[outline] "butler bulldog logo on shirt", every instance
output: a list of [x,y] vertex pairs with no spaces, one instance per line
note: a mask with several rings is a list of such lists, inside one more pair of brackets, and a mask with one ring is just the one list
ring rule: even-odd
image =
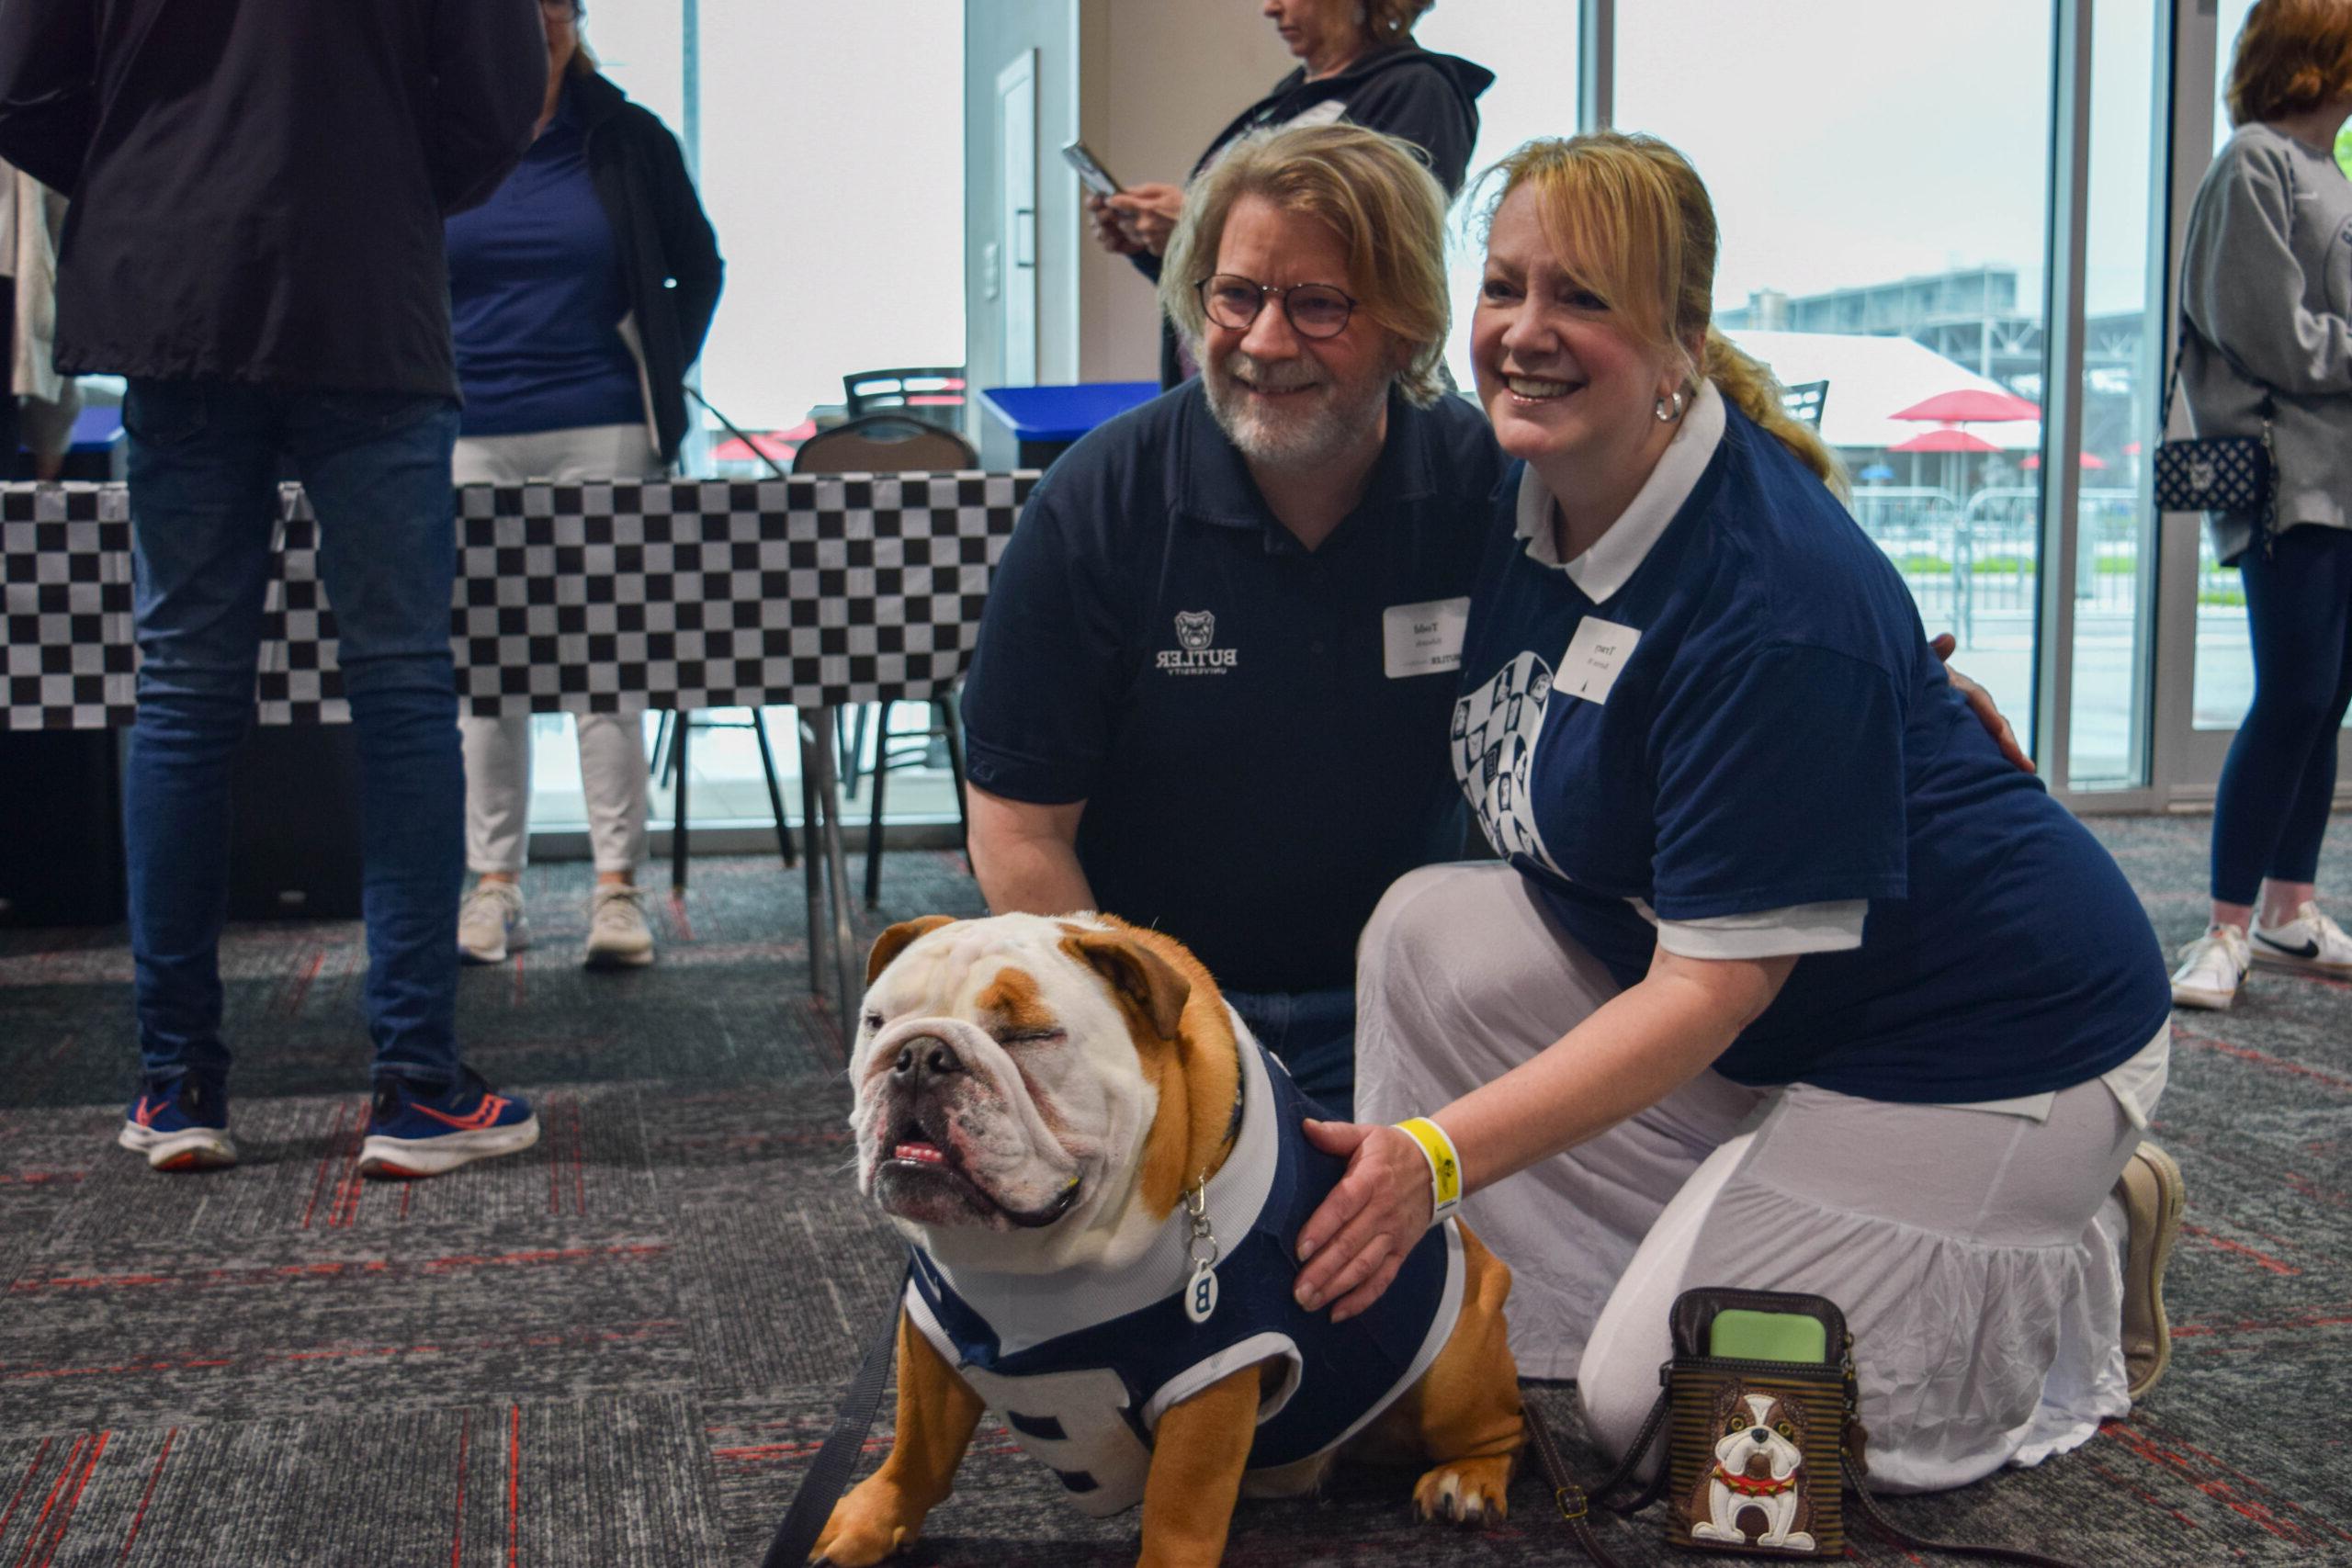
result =
[[1157,653],[1156,668],[1170,674],[1222,674],[1236,667],[1238,649],[1213,648],[1216,618],[1212,611],[1179,612],[1174,618],[1174,626],[1180,648],[1161,650]]

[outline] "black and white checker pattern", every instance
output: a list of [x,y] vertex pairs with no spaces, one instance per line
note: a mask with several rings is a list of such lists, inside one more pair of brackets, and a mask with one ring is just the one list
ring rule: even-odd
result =
[[[462,487],[451,633],[463,701],[476,714],[754,705],[809,706],[937,696],[968,662],[991,572],[1035,474],[967,474],[806,477],[758,482],[695,481]],[[7,728],[89,728],[130,722],[134,711],[127,502],[120,486],[0,487],[0,584],[6,593]],[[257,699],[262,723],[342,722],[349,717],[334,658],[334,623],[319,578],[316,525],[299,489],[287,487],[280,532],[280,569],[268,592]]]

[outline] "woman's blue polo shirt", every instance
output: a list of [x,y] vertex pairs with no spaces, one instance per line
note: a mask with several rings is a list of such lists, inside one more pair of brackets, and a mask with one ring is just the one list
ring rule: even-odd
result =
[[1311,552],[1274,518],[1195,381],[1102,426],[1060,457],[1034,491],[994,578],[964,697],[972,784],[1001,797],[1041,805],[1085,801],[1076,851],[1101,908],[1185,941],[1229,990],[1297,991],[1351,986],[1355,941],[1384,889],[1407,870],[1459,854],[1464,823],[1447,770],[1446,725],[1455,694],[1453,663],[1391,675],[1390,640],[1418,605],[1467,606],[1502,461],[1480,411],[1455,396],[1420,409],[1392,394],[1385,443],[1359,506]]
[[1822,483],[1776,440],[1726,405],[1722,438],[1693,489],[1636,567],[1596,602],[1561,568],[1533,559],[1512,530],[1521,470],[1502,485],[1466,639],[1463,694],[1451,725],[1457,777],[1488,832],[1568,933],[1629,987],[1648,971],[1658,926],[1866,902],[1860,946],[1802,956],[1777,999],[1714,1064],[1727,1077],[1754,1086],[1804,1081],[1853,1095],[1913,1103],[1960,1103],[2035,1094],[2097,1078],[2143,1048],[2168,1018],[2169,990],[2161,950],[2135,895],[2101,845],[2030,776],[2011,767],[1945,677],[1898,572]]

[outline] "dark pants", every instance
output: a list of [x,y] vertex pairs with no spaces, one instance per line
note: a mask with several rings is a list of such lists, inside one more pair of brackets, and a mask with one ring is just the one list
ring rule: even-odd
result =
[[332,604],[360,756],[365,915],[369,962],[363,996],[378,1074],[440,1085],[457,1077],[455,922],[463,867],[463,790],[449,635],[455,547],[450,459],[459,415],[450,400],[405,394],[307,391],[222,382],[132,379],[125,398],[133,551],[139,712],[129,743],[124,807],[136,1007],[143,1068],[152,1080],[226,1077],[218,946],[227,898],[231,757],[251,721],[282,453],[295,460],[320,525],[320,568]]
[[2265,877],[2293,884],[2312,882],[2335,792],[2339,728],[2352,701],[2352,530],[2305,525],[2278,533],[2267,559],[2257,543],[2240,557],[2256,678],[2253,700],[2230,750],[2219,784],[2211,852],[2211,896],[2216,901],[2251,906]]
[[1297,1088],[1336,1121],[1353,1120],[1355,995],[1351,987],[1302,992],[1225,992],[1226,998],[1264,1046],[1283,1063]]

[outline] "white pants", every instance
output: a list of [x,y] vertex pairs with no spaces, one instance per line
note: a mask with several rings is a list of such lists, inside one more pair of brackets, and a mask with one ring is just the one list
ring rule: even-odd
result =
[[[528,716],[486,717],[459,716],[467,785],[467,850],[469,868],[476,874],[520,872],[526,860],[532,746]],[[645,424],[634,423],[458,440],[453,459],[454,481],[460,484],[656,477],[662,471]],[[633,872],[645,856],[648,784],[641,707],[619,712],[574,714],[593,856],[596,872]]]
[[[2122,1210],[2110,1191],[2141,1138],[2110,1089],[2096,1079],[2060,1092],[2047,1118],[1862,1100],[1808,1086],[1760,1091],[1708,1071],[1635,1118],[1469,1198],[1463,1216],[1514,1273],[1510,1340],[1523,1376],[1576,1379],[1589,1427],[1612,1456],[1628,1447],[1658,1393],[1657,1368],[1669,1358],[1668,1307],[1681,1289],[1715,1285],[1816,1292],[1840,1305],[1855,1340],[1873,1489],[1922,1490],[1957,1485],[2075,1447],[2128,1407],[2120,1336]],[[1617,992],[1606,971],[1548,919],[1521,876],[1503,864],[1425,867],[1393,886],[1366,928],[1359,955],[1357,1116],[1390,1122],[1433,1111],[1545,1048]]]

